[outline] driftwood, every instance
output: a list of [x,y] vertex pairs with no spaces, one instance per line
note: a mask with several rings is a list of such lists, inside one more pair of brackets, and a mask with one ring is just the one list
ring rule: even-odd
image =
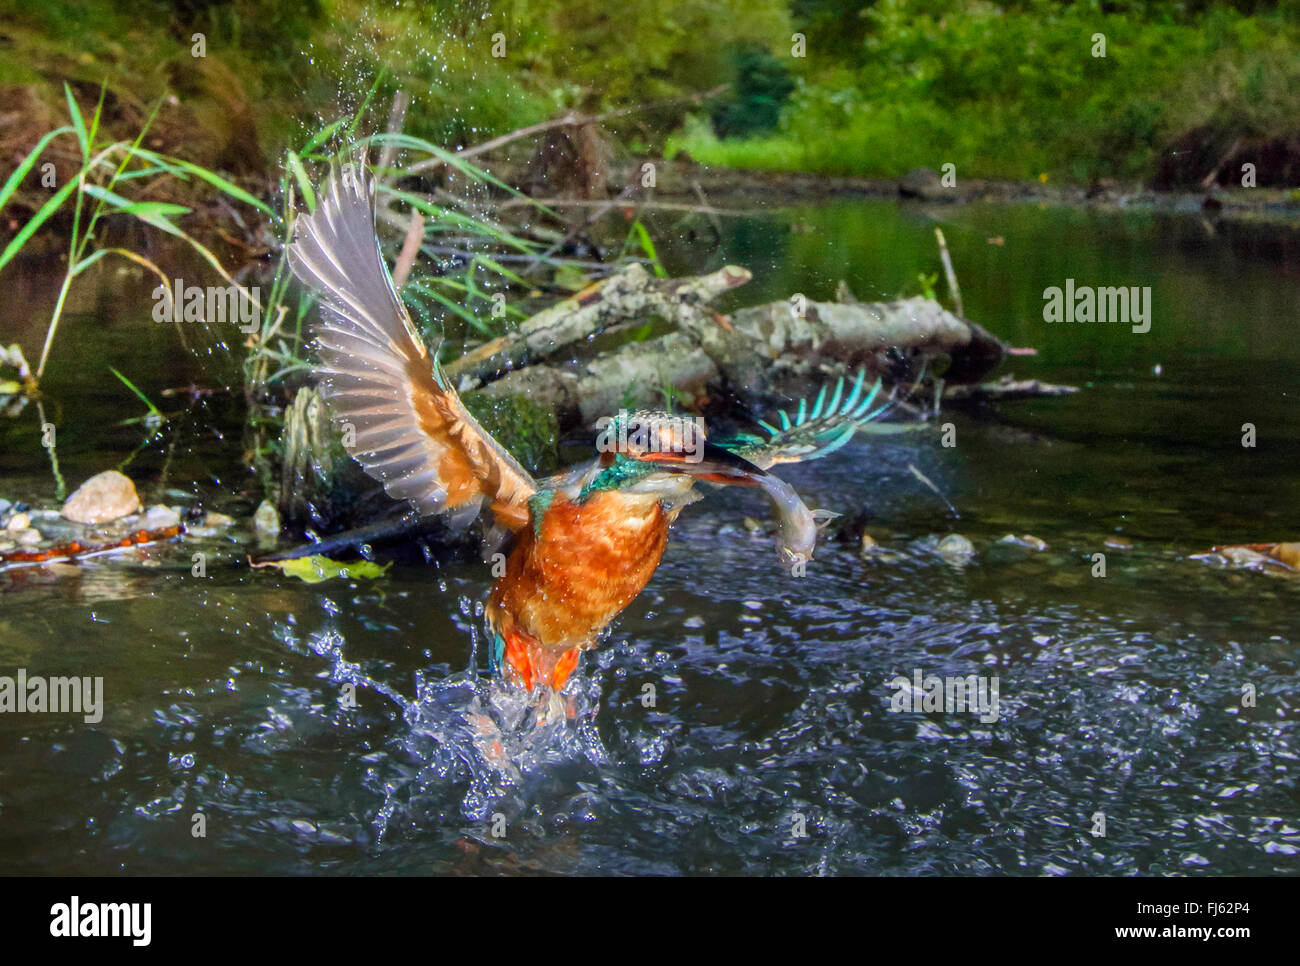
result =
[[508,373],[482,389],[489,396],[521,395],[558,413],[561,426],[586,424],[624,408],[663,406],[666,390],[690,400],[702,397],[709,385],[725,385],[746,393],[792,392],[792,386],[806,386],[817,369],[841,370],[846,366],[881,371],[883,351],[893,349],[914,350],[922,355],[947,355],[953,360],[948,372],[958,379],[980,378],[1002,359],[1006,347],[983,329],[946,311],[938,304],[920,297],[891,303],[819,303],[795,299],[739,310],[729,320],[699,312],[680,313],[678,331],[564,366],[536,364]]
[[507,335],[490,341],[445,366],[445,370],[464,390],[491,374],[548,358],[567,346],[601,332],[617,322],[643,320],[652,314],[678,325],[693,324],[703,313],[702,306],[718,295],[749,281],[753,275],[743,268],[729,266],[708,275],[682,279],[660,279],[652,277],[640,264],[632,264],[628,268],[531,317]]

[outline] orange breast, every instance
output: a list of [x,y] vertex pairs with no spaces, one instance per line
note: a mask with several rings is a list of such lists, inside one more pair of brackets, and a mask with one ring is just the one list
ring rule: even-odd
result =
[[516,627],[538,642],[551,660],[570,648],[590,645],[595,637],[642,590],[657,568],[666,545],[670,519],[657,500],[624,496],[612,491],[594,495],[580,506],[558,494],[548,508],[538,536],[530,526],[520,533],[520,541],[507,561],[506,572],[491,592],[490,614],[498,628]]

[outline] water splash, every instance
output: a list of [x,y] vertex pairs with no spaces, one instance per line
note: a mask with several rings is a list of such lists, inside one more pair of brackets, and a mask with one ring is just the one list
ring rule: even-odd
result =
[[[444,812],[449,790],[461,793],[453,807],[471,822],[486,822],[496,813],[517,814],[526,807],[534,780],[558,764],[584,760],[597,765],[609,762],[594,723],[599,708],[600,684],[581,674],[575,674],[563,693],[542,687],[529,694],[477,670],[478,634],[471,629],[471,659],[466,671],[432,679],[417,671],[413,699],[369,675],[344,655],[345,638],[336,628],[310,634],[307,643],[312,652],[328,661],[331,683],[369,689],[389,699],[400,711],[403,724],[390,738],[391,758],[404,764],[397,776],[389,776],[378,786],[385,799],[372,820],[381,843],[395,822],[415,822],[434,811]],[[461,597],[461,613],[482,616],[482,606]]]

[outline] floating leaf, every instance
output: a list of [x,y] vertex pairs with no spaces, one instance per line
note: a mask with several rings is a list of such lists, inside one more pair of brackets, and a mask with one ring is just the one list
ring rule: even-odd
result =
[[351,561],[336,561],[322,555],[312,555],[292,559],[269,561],[262,563],[251,563],[254,568],[276,567],[287,575],[296,577],[308,583],[317,583],[336,577],[346,579],[375,579],[383,576],[392,565],[391,563],[381,565],[370,561],[359,560]]

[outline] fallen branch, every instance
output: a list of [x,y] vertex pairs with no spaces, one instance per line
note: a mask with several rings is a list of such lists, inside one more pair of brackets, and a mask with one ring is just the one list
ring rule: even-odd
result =
[[505,336],[489,341],[444,367],[447,373],[464,389],[493,373],[542,360],[621,321],[657,316],[682,327],[692,325],[704,314],[700,307],[720,294],[749,281],[752,275],[743,268],[729,266],[708,275],[681,279],[660,279],[652,277],[641,265],[633,263],[617,274],[531,317]]
[[1007,350],[1003,343],[979,326],[953,315],[936,302],[919,297],[887,303],[828,303],[807,301],[798,296],[789,300],[738,310],[731,318],[735,333],[714,327],[699,327],[695,333],[714,357],[739,358],[746,348],[757,364],[781,358],[832,359],[851,365],[861,363],[886,348],[913,349],[926,354],[947,354],[953,359],[944,379],[957,383],[978,381],[1001,362]]
[[878,375],[885,369],[884,350],[909,348],[925,354],[947,354],[954,360],[949,369],[987,372],[987,359],[1001,358],[1002,344],[983,330],[951,314],[936,303],[918,297],[893,303],[804,303],[801,318],[788,300],[741,310],[731,315],[729,328],[702,312],[686,313],[677,331],[652,340],[628,344],[573,366],[530,365],[508,373],[480,390],[488,396],[524,395],[534,403],[554,409],[562,426],[588,425],[623,408],[663,406],[666,391],[691,400],[705,396],[709,386],[726,386],[750,396],[803,394],[834,372],[860,367]]

